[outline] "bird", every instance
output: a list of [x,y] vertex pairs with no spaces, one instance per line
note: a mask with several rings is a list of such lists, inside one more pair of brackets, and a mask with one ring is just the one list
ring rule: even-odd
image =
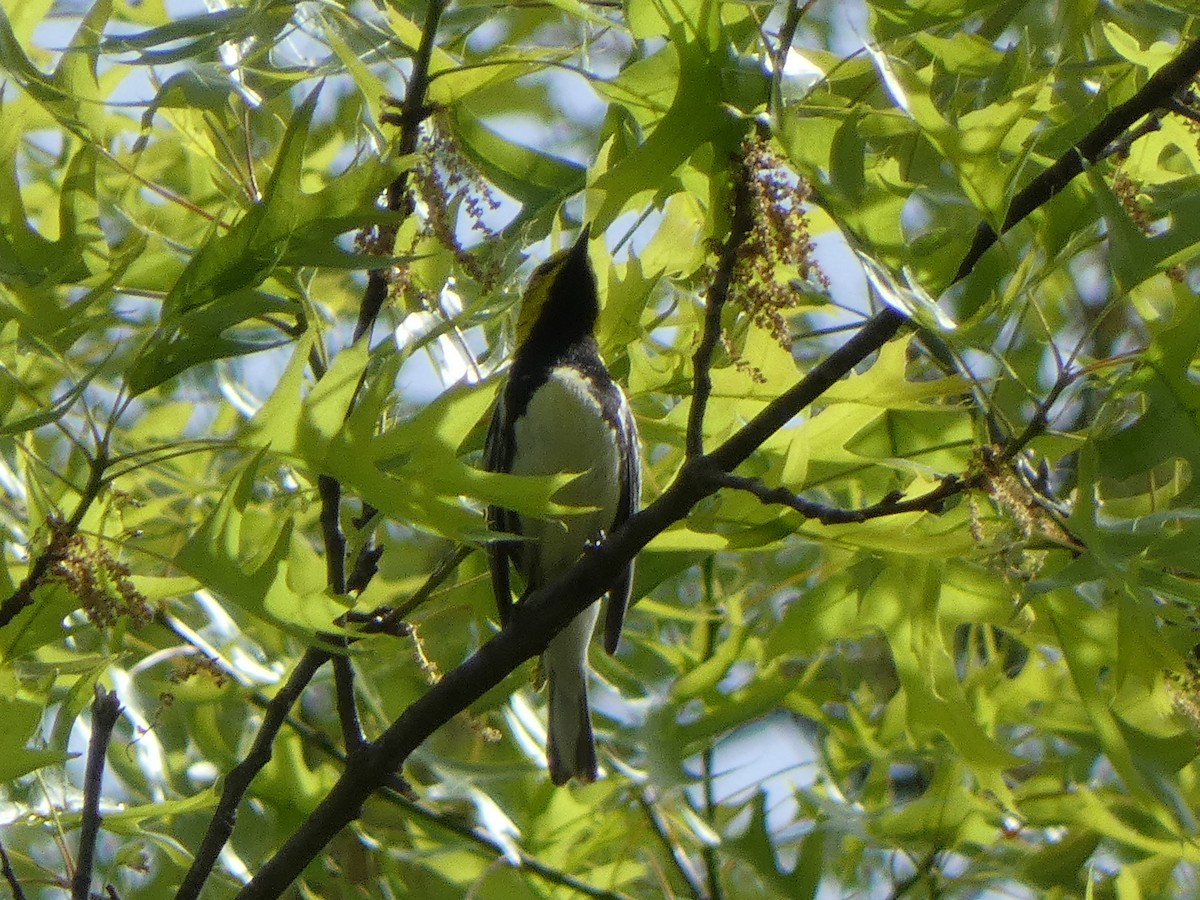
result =
[[[532,272],[523,295],[516,327],[516,347],[485,440],[485,467],[490,471],[532,476],[572,473],[578,476],[555,491],[554,502],[587,509],[559,518],[539,519],[494,505],[487,510],[488,528],[511,537],[488,542],[489,569],[502,628],[510,625],[513,609],[511,572],[514,568],[524,583],[522,598],[552,581],[639,509],[641,474],[637,428],[627,397],[605,367],[594,332],[600,309],[595,274],[587,252],[591,226],[585,225],[574,245],[551,256]],[[598,599],[550,641],[541,659],[548,690],[547,764],[552,782],[560,786],[573,779],[591,784],[599,775],[588,695],[588,648],[600,613]],[[608,591],[603,644],[609,655],[616,652],[633,586],[633,561],[618,574]]]

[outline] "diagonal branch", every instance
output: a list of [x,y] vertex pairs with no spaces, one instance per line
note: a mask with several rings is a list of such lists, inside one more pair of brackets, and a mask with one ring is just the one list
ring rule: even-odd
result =
[[300,660],[285,685],[270,701],[252,747],[246,756],[225,778],[221,796],[207,830],[174,900],[195,900],[216,863],[221,850],[232,834],[241,800],[253,779],[271,758],[272,745],[291,708],[315,673],[328,658],[329,653],[311,647]]
[[686,884],[691,896],[699,900],[714,900],[714,896],[705,886],[704,881],[689,858],[685,849],[672,835],[669,823],[657,808],[658,798],[653,790],[648,787],[642,790],[637,799],[647,818],[653,831],[675,864],[676,869]]
[[[604,889],[547,864],[520,847],[505,843],[481,827],[472,824],[453,810],[442,812],[429,807],[412,798],[410,787],[394,774],[392,779],[380,789],[378,797],[401,809],[407,814],[434,827],[451,833],[472,843],[476,852],[490,858],[515,854],[520,867],[548,883],[569,889],[579,896],[607,900],[629,900],[627,895]],[[292,717],[286,722],[305,742],[330,758],[339,761],[344,767],[349,759],[326,733]],[[267,698],[252,693],[250,700],[262,709],[268,706]]]
[[[1187,45],[1176,57],[1156,71],[1139,91],[1111,111],[1073,147],[1014,197],[1000,230],[1002,235],[1057,194],[1090,164],[1101,158],[1109,147],[1140,119],[1160,109],[1171,109],[1176,95],[1185,88],[1200,69],[1200,38]],[[971,246],[955,277],[956,282],[967,276],[986,250],[998,240],[998,234],[988,222],[982,222],[978,227]]]
[[99,805],[107,748],[121,711],[117,696],[97,684],[92,709],[92,732],[85,771],[84,796],[78,854],[72,884],[72,900],[88,900],[94,867],[96,844],[102,818],[99,811]]
[[26,895],[13,869],[8,855],[2,841],[0,841],[0,870],[9,886],[13,900],[27,900]]
[[82,489],[75,510],[61,528],[54,529],[48,546],[31,563],[25,577],[13,593],[0,604],[0,628],[7,626],[20,612],[33,603],[34,592],[52,572],[56,564],[62,561],[62,553],[67,542],[75,535],[88,511],[97,499],[107,482],[106,473],[111,461],[107,440],[102,440],[95,456],[89,462],[88,480]]
[[[369,794],[383,786],[427,737],[498,684],[519,665],[541,652],[550,639],[603,593],[627,565],[653,538],[686,516],[697,503],[718,489],[712,473],[733,471],[765,441],[870,354],[879,350],[906,320],[890,307],[877,314],[852,338],[710,454],[687,459],[673,482],[656,501],[635,515],[556,580],[526,598],[516,609],[509,625],[411,704],[376,741],[368,745],[294,834],[237,896],[241,900],[263,900],[280,896],[334,836],[357,817]],[[1179,91],[1200,67],[1200,44],[1197,40],[1157,74],[1136,95],[1113,111],[1066,156],[1078,156],[1097,143],[1104,146]],[[993,240],[981,242],[978,234],[959,272],[968,273]],[[1056,190],[1039,195],[1041,199],[1016,216],[1011,212],[1009,227],[1052,197]],[[1060,160],[1052,169],[1070,172],[1070,165]]]

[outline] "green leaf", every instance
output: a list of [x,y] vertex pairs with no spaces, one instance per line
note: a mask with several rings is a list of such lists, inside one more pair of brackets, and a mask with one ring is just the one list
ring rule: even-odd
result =
[[[366,341],[359,341],[339,353],[320,381],[313,387],[302,406],[302,416],[298,424],[295,449],[318,471],[323,470],[335,440],[343,428],[352,403],[360,387],[369,358],[369,350]],[[289,383],[297,383],[300,359],[297,354],[289,368]]]
[[[1133,371],[1118,392],[1112,393],[1110,403],[1140,393],[1145,397],[1145,410],[1130,424],[1111,436],[1100,434],[1097,444],[1102,475],[1107,479],[1127,480],[1153,472],[1161,463],[1177,459],[1185,461],[1192,473],[1200,473],[1200,391],[1190,374],[1191,362],[1200,348],[1200,331],[1194,298],[1189,291],[1175,290],[1176,307],[1172,318],[1159,333],[1143,357],[1144,362]],[[1200,495],[1200,486],[1193,474],[1190,485],[1174,499],[1177,504],[1193,504]]]
[[901,686],[908,728],[915,740],[926,741],[935,733],[946,737],[986,788],[994,792],[1007,805],[1011,805],[1011,793],[1002,776],[1003,771],[1020,762],[980,726],[959,679],[942,616],[941,566],[925,560],[908,558],[893,560],[867,590],[863,605],[887,637]]
[[1071,829],[1062,839],[1029,855],[1022,863],[1023,878],[1029,883],[1044,888],[1062,887],[1073,888],[1079,884],[1087,862],[1099,845],[1101,837],[1099,833],[1087,828]]
[[22,748],[8,748],[0,760],[0,780],[10,782],[29,773],[48,766],[60,765],[79,754],[69,754],[57,751]]
[[18,679],[15,671],[9,666],[0,667],[0,720],[5,723],[5,738],[4,753],[0,755],[0,779],[7,783],[45,766],[61,764],[72,756],[57,750],[32,748],[24,745],[35,740],[45,712],[45,703],[36,698]]
[[0,633],[0,647],[6,660],[16,660],[49,643],[61,640],[64,634],[63,619],[81,606],[79,599],[59,583],[40,586],[34,593],[34,602],[22,610]]
[[412,417],[370,440],[370,457],[381,469],[396,478],[418,480],[449,499],[463,495],[532,515],[560,515],[569,513],[572,508],[553,503],[550,498],[560,488],[571,481],[578,472],[551,476],[516,476],[482,471],[462,463],[458,458],[459,444],[492,406],[496,382],[483,385],[452,387]]
[[219,9],[197,15],[176,19],[163,25],[134,34],[106,37],[100,44],[101,51],[108,54],[136,53],[135,64],[160,65],[214,55],[222,43],[242,41],[253,34],[253,29],[261,12],[268,4],[259,10],[237,8]]
[[174,559],[177,567],[226,600],[313,642],[319,632],[336,632],[335,619],[345,611],[345,604],[327,593],[321,578],[297,577],[313,570],[307,562],[312,552],[295,532],[295,520],[255,508],[252,502],[256,475],[262,458],[261,454],[250,461],[222,496],[215,510],[188,539]]
[[282,257],[288,242],[299,224],[300,186],[304,147],[320,88],[311,93],[292,118],[282,141],[271,177],[264,191],[263,200],[253,206],[247,214],[225,234],[207,241],[192,259],[163,304],[163,326],[170,326],[181,316],[231,293],[258,285],[268,276]]
[[223,235],[212,235],[193,257],[164,300],[159,328],[132,366],[127,380],[132,391],[139,395],[200,362],[260,350],[278,343],[253,342],[225,337],[223,333],[234,325],[270,312],[295,314],[288,303],[255,290],[283,260],[288,244],[300,224],[300,185],[304,145],[320,88],[310,93],[288,125],[264,198]]
[[586,169],[578,164],[508,140],[491,128],[465,104],[458,104],[452,110],[452,127],[461,147],[479,170],[491,183],[526,207],[537,209],[556,205],[585,186]]
[[[52,110],[57,111],[72,109],[69,94],[43,73],[30,61],[13,31],[12,25],[4,8],[0,7],[0,65],[27,93]],[[74,118],[67,120],[74,124]]]
[[595,210],[591,218],[597,230],[604,229],[626,209],[643,207],[651,201],[662,202],[674,175],[700,147],[710,142],[717,148],[715,157],[723,162],[734,149],[746,126],[733,118],[719,102],[722,93],[720,65],[715,52],[700,41],[668,45],[658,52],[678,54],[679,70],[676,92],[671,105],[648,138],[619,160],[609,162],[608,166],[588,188],[588,207]]
[[249,354],[280,346],[288,342],[284,339],[263,341],[226,337],[225,332],[249,319],[275,314],[287,317],[294,316],[298,310],[295,304],[259,291],[246,289],[216,298],[199,307],[172,316],[170,325],[160,327],[135,359],[128,372],[127,383],[132,394],[139,395],[158,386],[186,370],[202,363]]
[[1127,209],[1118,200],[1108,184],[1093,167],[1086,172],[1107,224],[1113,277],[1121,292],[1127,292],[1179,262],[1188,260],[1194,256],[1200,240],[1200,224],[1195,220],[1200,214],[1200,197],[1195,190],[1200,184],[1200,175],[1187,179],[1176,179],[1172,186],[1171,197],[1158,212],[1170,216],[1170,227],[1157,235],[1147,235],[1133,222]]
[[758,791],[751,804],[751,817],[749,825],[739,836],[726,839],[729,848],[737,858],[748,865],[774,897],[799,899],[812,896],[810,886],[811,876],[806,878],[798,871],[790,876],[784,872],[778,860],[768,821],[767,795],[765,791]]
[[[104,818],[106,829],[120,835],[139,836],[147,823],[159,821],[172,821],[178,816],[210,810],[215,806],[219,798],[215,791],[209,788],[187,797],[173,800],[158,800],[152,803],[132,805],[119,810],[106,812]],[[79,815],[64,816],[65,821],[72,824],[77,824]]]
[[[320,460],[321,455],[317,448],[310,447],[305,439],[317,425],[307,420],[317,414],[310,406],[306,407],[302,393],[310,352],[317,338],[316,331],[306,332],[296,344],[289,362],[279,379],[274,390],[243,429],[241,440],[247,447],[269,449],[275,452]],[[358,355],[351,349],[335,358],[334,365],[340,367],[351,365]],[[301,454],[301,447],[314,455]]]

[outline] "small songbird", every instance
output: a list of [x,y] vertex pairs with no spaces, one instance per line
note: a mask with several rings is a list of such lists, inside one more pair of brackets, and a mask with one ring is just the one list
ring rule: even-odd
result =
[[[636,426],[624,393],[611,377],[600,356],[594,330],[599,313],[597,286],[587,251],[589,228],[585,226],[575,245],[554,255],[533,271],[524,294],[517,324],[517,347],[488,432],[485,453],[487,470],[522,475],[578,474],[554,494],[555,503],[584,509],[558,519],[538,519],[493,506],[488,511],[489,528],[523,539],[489,543],[491,576],[502,625],[508,624],[512,610],[510,563],[521,576],[526,595],[546,584],[568,569],[584,552],[637,511],[640,492],[640,464]],[[588,784],[599,774],[587,690],[589,644],[599,613],[599,601],[580,614],[550,642],[541,659],[549,693],[547,761],[552,781],[561,786],[573,777]],[[616,650],[632,588],[633,564],[629,563],[609,590],[603,645],[610,654]]]

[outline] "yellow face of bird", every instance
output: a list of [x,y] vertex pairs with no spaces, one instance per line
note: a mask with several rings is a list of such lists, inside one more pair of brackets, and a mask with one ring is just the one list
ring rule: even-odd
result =
[[537,267],[531,275],[522,298],[516,329],[517,346],[521,346],[527,341],[549,298],[551,289],[557,276],[573,249],[567,248],[556,253]]

